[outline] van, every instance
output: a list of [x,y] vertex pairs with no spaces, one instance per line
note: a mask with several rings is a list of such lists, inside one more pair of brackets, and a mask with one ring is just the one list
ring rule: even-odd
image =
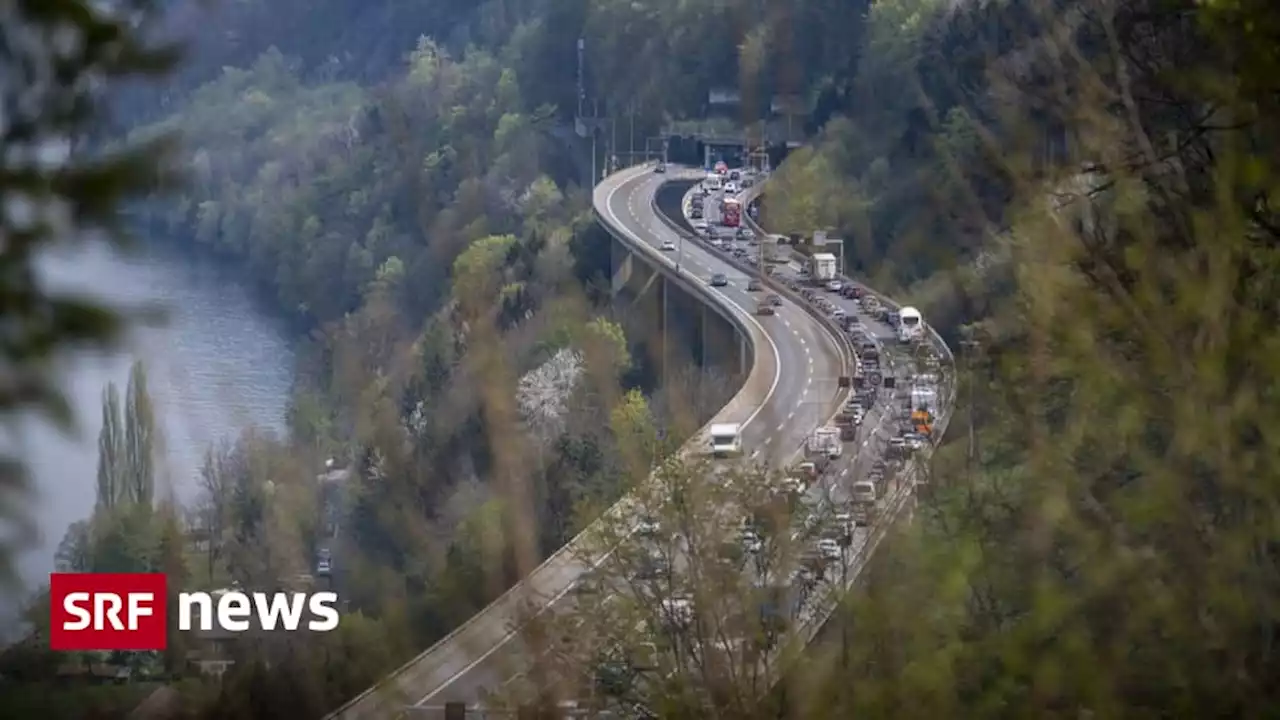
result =
[[859,480],[852,485],[851,496],[855,503],[874,503],[877,499],[877,492],[875,483],[869,480]]
[[713,424],[709,431],[711,450],[712,454],[717,457],[724,457],[738,455],[742,453],[741,425],[735,423],[730,424]]

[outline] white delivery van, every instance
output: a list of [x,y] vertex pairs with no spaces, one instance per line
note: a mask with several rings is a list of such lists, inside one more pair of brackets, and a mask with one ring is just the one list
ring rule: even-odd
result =
[[708,173],[703,182],[704,189],[705,188],[712,191],[717,191],[721,189],[723,180],[721,175],[713,172],[714,173]]
[[735,423],[730,424],[713,424],[709,430],[711,450],[712,454],[717,457],[740,455],[742,451],[741,426]]

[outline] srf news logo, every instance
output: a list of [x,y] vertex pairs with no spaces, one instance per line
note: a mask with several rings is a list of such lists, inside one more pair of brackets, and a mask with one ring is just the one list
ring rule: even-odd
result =
[[[166,575],[157,573],[52,573],[50,577],[50,648],[56,651],[152,651],[166,649],[169,613]],[[180,631],[220,629],[233,633],[246,632],[256,627],[268,631],[297,631],[302,629],[304,610],[311,614],[305,629],[315,632],[327,632],[338,628],[337,594],[331,592],[305,593],[272,593],[227,591],[219,593],[195,592],[178,594],[178,627]]]

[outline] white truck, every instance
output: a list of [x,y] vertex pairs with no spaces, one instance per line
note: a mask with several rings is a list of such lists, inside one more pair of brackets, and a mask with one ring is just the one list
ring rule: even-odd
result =
[[837,278],[837,260],[835,256],[829,253],[817,253],[811,256],[811,279],[817,284],[821,286]]
[[840,431],[838,427],[832,426],[825,426],[817,429],[808,439],[806,449],[808,456],[824,457],[828,460],[835,460],[841,457],[843,448],[840,438]]

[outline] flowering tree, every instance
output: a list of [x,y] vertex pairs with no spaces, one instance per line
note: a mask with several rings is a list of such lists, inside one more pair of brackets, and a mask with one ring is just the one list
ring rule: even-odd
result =
[[563,348],[541,365],[525,374],[519,381],[517,391],[517,402],[521,415],[541,443],[547,443],[561,432],[568,408],[567,402],[577,385],[584,371],[582,354],[570,348]]

